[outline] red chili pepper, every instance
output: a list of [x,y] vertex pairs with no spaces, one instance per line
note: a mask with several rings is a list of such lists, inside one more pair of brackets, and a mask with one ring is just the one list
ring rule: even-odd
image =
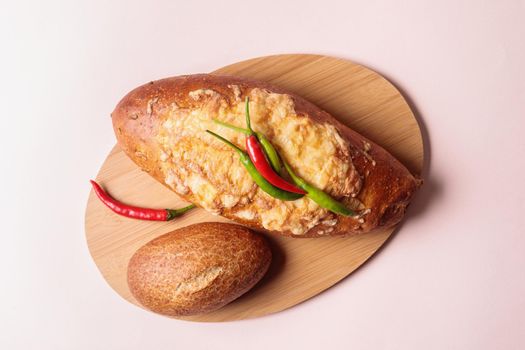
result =
[[251,160],[255,166],[258,172],[269,182],[273,185],[283,190],[290,192],[301,194],[307,193],[294,185],[288,182],[278,175],[273,169],[266,158],[264,152],[257,139],[255,135],[251,135],[246,138],[246,149],[249,156]]
[[94,190],[100,200],[110,209],[117,214],[131,218],[154,221],[169,221],[195,207],[193,204],[179,209],[151,209],[143,208],[127,205],[116,200],[110,196],[94,181],[90,180]]
[[250,132],[249,136],[246,137],[246,150],[252,162],[255,166],[258,172],[269,182],[273,185],[283,190],[290,192],[301,194],[306,194],[305,191],[290,183],[281,177],[274,170],[268,160],[256,136],[251,127],[249,108],[249,101],[247,96],[246,101],[246,119],[247,127]]

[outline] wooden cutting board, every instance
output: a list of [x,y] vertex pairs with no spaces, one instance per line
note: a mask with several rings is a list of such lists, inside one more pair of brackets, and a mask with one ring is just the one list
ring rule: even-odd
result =
[[[400,160],[415,174],[421,173],[424,152],[421,134],[418,124],[405,100],[396,88],[380,75],[372,70],[346,60],[316,55],[279,55],[257,58],[233,64],[216,70],[214,74],[232,75],[268,81],[298,94],[316,104],[350,127],[384,147]],[[349,238],[334,238],[300,239],[265,235],[269,238],[275,256],[268,273],[256,287],[235,301],[218,311],[204,315],[182,318],[194,321],[229,321],[257,317],[283,310],[310,298],[330,287],[355,270],[376,252],[392,233],[394,228]],[[129,259],[138,248],[155,237],[186,225],[207,221],[228,221],[199,209],[193,211],[171,222],[144,222],[117,216],[101,204],[92,191],[88,200],[85,218],[86,237],[90,252],[101,273],[111,287],[125,299],[138,305],[127,287],[126,272]],[[117,198],[130,204],[157,208],[178,207],[184,204],[174,193],[137,168],[116,145],[100,169],[97,179]]]

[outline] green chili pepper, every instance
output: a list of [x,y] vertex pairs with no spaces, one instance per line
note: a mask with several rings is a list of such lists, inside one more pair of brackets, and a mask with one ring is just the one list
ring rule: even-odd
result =
[[280,158],[277,152],[274,147],[268,139],[261,133],[256,132],[257,139],[258,139],[271,165],[274,170],[282,175],[283,175],[282,170],[282,163]]
[[342,203],[336,200],[326,193],[309,184],[304,180],[296,175],[292,170],[290,166],[285,162],[283,162],[284,166],[290,175],[295,184],[307,192],[307,196],[315,202],[320,206],[333,212],[341,215],[348,216],[352,216],[356,214],[353,211],[349,209]]
[[206,132],[212,135],[236,150],[240,157],[241,162],[248,172],[256,184],[264,191],[273,197],[281,200],[288,201],[292,201],[303,197],[303,195],[290,192],[282,190],[274,186],[267,181],[257,170],[247,154],[245,152],[235,145],[221,136],[207,129]]

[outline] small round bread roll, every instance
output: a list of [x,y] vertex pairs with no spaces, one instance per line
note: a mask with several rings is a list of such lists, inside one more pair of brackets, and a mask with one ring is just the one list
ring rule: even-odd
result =
[[170,316],[184,316],[204,313],[217,310],[240,296],[254,286],[265,274],[270,264],[272,256],[270,248],[263,237],[242,226],[231,224],[211,222],[191,225],[160,236],[138,249],[131,259],[128,266],[128,285],[135,298],[146,308],[158,313]]

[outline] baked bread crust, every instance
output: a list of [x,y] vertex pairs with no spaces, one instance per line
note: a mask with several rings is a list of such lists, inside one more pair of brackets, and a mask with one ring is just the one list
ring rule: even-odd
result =
[[272,256],[271,251],[265,239],[260,235],[251,232],[248,228],[238,225],[214,222],[196,224],[181,228],[156,238],[137,250],[128,264],[128,285],[133,295],[144,307],[158,313],[170,316],[185,316],[199,314],[217,310],[251,289],[265,274],[270,264]]
[[[265,82],[235,77],[200,74],[175,77],[151,82],[133,90],[122,99],[112,114],[113,124],[118,143],[127,155],[141,168],[166,186],[165,175],[159,167],[161,150],[156,138],[160,129],[159,111],[173,103],[182,108],[193,110],[203,108],[203,100],[192,98],[190,92],[205,89],[214,91],[224,97],[226,103],[233,106],[253,89],[262,89],[269,92],[289,95],[293,101],[295,113],[320,124],[326,123],[334,126],[339,134],[347,143],[351,161],[360,178],[359,191],[354,196],[362,205],[361,215],[350,217],[337,216],[337,224],[330,226],[321,223],[310,229],[299,237],[319,237],[323,235],[341,236],[368,232],[378,228],[390,227],[400,222],[413,195],[422,182],[415,177],[396,159],[381,147],[339,122],[329,114],[301,97]],[[240,223],[259,228],[264,228],[259,220],[245,220],[233,215],[231,209],[225,208],[219,214]],[[193,199],[191,195],[175,191],[183,198],[189,201]],[[276,230],[279,234],[296,236],[289,230]],[[239,90],[234,90],[230,86],[237,86]]]

